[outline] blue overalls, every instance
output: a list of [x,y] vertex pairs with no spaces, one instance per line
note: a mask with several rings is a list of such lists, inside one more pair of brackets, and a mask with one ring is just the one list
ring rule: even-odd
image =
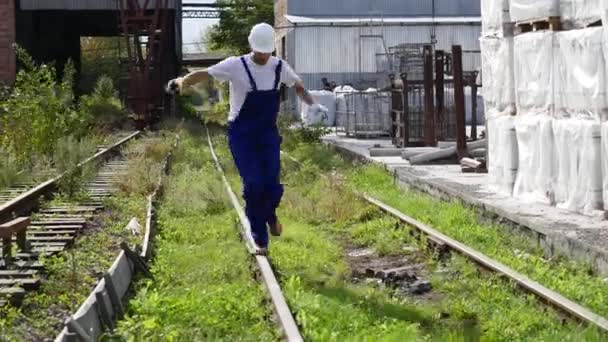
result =
[[246,204],[246,214],[250,222],[252,235],[257,245],[263,248],[267,247],[269,240],[267,225],[276,222],[275,211],[279,204],[283,194],[283,187],[280,181],[280,150],[281,138],[278,131],[277,122],[280,100],[279,85],[282,66],[281,60],[275,70],[275,80],[273,89],[261,91],[257,89],[257,86],[244,57],[240,57],[249,79],[252,89],[247,95],[243,106],[235,120],[229,123],[228,130],[228,136],[230,149],[244,185],[243,194]]

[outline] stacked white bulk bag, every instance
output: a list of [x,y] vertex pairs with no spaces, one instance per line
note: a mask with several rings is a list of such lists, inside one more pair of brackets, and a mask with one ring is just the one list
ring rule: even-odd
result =
[[312,111],[310,107],[305,102],[301,101],[300,105],[301,111],[301,119],[305,126],[320,125],[328,127],[335,126],[336,106],[336,98],[335,94],[329,91],[322,90],[320,91],[311,91],[309,92],[315,101],[327,107],[328,111],[327,113],[316,111]]
[[560,0],[510,0],[510,12],[511,20],[518,22],[548,17],[549,16],[560,16]]
[[595,210],[603,209],[602,183],[601,122],[608,112],[607,80],[604,53],[604,38],[602,28],[597,27],[556,33],[555,55],[557,60],[555,91],[556,102],[555,107],[556,120],[554,126],[558,160],[556,200],[559,207],[580,212],[589,213]]
[[512,194],[518,167],[518,149],[514,127],[515,100],[513,64],[513,38],[504,38],[497,36],[488,36],[480,38],[480,43],[482,59],[482,76],[484,104],[488,135],[488,169],[490,186],[495,190],[502,193]]
[[526,201],[550,203],[554,196],[555,178],[555,151],[552,126],[555,98],[553,89],[554,83],[554,33],[549,31],[522,34],[514,38],[514,61],[517,114],[515,125],[517,134],[519,158],[517,179],[515,183],[514,196]]
[[482,31],[485,36],[493,35],[504,30],[506,25],[511,21],[509,13],[509,0],[481,0]]
[[591,24],[601,20],[601,14],[602,0],[560,0],[560,13],[563,26],[567,28],[584,28]]

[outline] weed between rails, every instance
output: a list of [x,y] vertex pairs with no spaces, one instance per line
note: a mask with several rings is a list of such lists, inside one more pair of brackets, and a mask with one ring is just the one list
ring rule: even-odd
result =
[[[567,296],[601,313],[606,312],[606,284],[600,278],[589,275],[588,268],[562,259],[546,260],[542,258],[542,252],[525,239],[497,225],[481,224],[477,213],[456,203],[442,202],[427,195],[395,188],[390,175],[378,167],[361,165],[347,161],[320,144],[297,141],[287,141],[288,153],[304,163],[302,167],[285,160],[284,179],[291,186],[283,203],[283,215],[315,223],[314,231],[329,231],[338,235],[338,240],[345,235],[358,244],[372,247],[382,254],[404,254],[403,245],[414,243],[406,229],[395,229],[395,221],[345,194],[353,190],[367,192],[419,220],[435,227],[447,234],[470,245]],[[437,305],[430,305],[438,317],[448,317],[467,322],[472,318],[479,321],[479,330],[483,340],[600,341],[608,338],[593,327],[584,327],[571,321],[563,322],[561,315],[543,306],[534,296],[522,294],[513,284],[502,280],[492,274],[482,273],[473,265],[459,256],[453,256],[446,266],[428,257],[427,264],[434,272],[432,284],[443,300]],[[337,211],[332,205],[337,204],[357,213],[348,221],[337,215],[322,224],[321,211],[315,206],[321,204],[332,213]],[[454,337],[454,329],[438,319],[433,326],[430,335],[441,340]],[[329,180],[312,176],[317,171],[330,175]],[[291,138],[301,135],[291,132],[284,135]],[[276,244],[277,249],[288,241],[281,241]],[[340,182],[331,181],[337,178]]]
[[[21,308],[6,307],[0,308],[0,340],[17,341],[39,341],[55,337],[63,326],[64,320],[78,308],[90,293],[100,277],[107,271],[118,254],[120,242],[141,243],[142,235],[136,236],[124,229],[134,214],[139,222],[144,222],[146,210],[146,196],[142,193],[129,193],[120,192],[105,200],[103,213],[90,221],[68,250],[60,254],[42,259],[45,270],[45,276],[38,291],[27,293]],[[75,199],[62,194],[52,202],[56,203]],[[158,176],[158,165],[152,173]],[[73,157],[65,157],[69,161]]]
[[111,339],[146,341],[203,341],[208,340],[275,341],[279,339],[275,324],[270,319],[272,314],[263,287],[252,276],[250,257],[235,228],[235,216],[218,174],[213,165],[201,124],[188,127],[189,133],[184,133],[175,155],[158,213],[158,234],[155,240],[155,254],[151,267],[156,282],[144,281],[137,284],[135,297],[129,302],[126,317],[119,323],[117,334]]

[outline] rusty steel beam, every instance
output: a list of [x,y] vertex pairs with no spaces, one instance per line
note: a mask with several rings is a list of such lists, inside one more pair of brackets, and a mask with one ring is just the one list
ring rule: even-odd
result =
[[456,119],[457,149],[458,156],[459,158],[469,157],[466,144],[466,134],[465,111],[464,85],[462,63],[462,51],[461,46],[455,45],[452,48],[453,67],[454,91]]
[[477,98],[478,88],[476,82],[476,73],[472,76],[471,85],[471,111],[472,115],[471,122],[471,137],[470,137],[473,141],[477,140],[477,107],[478,109]]
[[427,146],[436,146],[436,133],[435,116],[433,86],[434,81],[433,58],[433,49],[431,45],[425,45],[423,50],[424,60],[424,102],[425,106],[424,125],[424,144]]
[[404,141],[403,147],[407,147],[409,145],[410,135],[410,127],[409,122],[410,118],[409,103],[409,86],[408,77],[407,73],[402,73],[401,76],[403,84],[403,112],[401,113],[402,117],[401,121],[402,125],[401,127],[402,131],[403,143]]
[[445,112],[444,79],[444,65],[445,61],[444,56],[444,51],[440,50],[435,50],[435,75],[436,79],[435,83],[436,99],[436,114],[437,120],[436,127],[438,128],[439,132],[438,140],[446,140],[447,137],[444,134],[444,130],[442,129],[446,120],[445,116]]

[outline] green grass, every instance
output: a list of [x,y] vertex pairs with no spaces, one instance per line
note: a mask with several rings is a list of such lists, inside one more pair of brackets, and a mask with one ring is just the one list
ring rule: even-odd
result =
[[[401,190],[395,187],[389,174],[377,167],[354,164],[344,159],[317,143],[303,139],[300,132],[284,132],[285,146],[290,154],[304,162],[301,167],[284,160],[284,179],[290,186],[283,202],[282,216],[310,221],[309,234],[316,235],[320,231],[329,232],[334,240],[343,241],[346,236],[357,244],[373,247],[382,254],[407,254],[400,249],[404,243],[413,243],[405,227],[395,228],[395,221],[356,200],[351,190],[366,191],[420,220],[431,225],[495,258],[512,266],[519,265],[517,269],[561,290],[566,294],[579,293],[574,298],[601,312],[607,310],[608,306],[601,307],[607,292],[607,284],[597,277],[589,276],[588,268],[560,259],[546,261],[542,259],[540,251],[531,247],[527,240],[498,226],[481,224],[477,213],[456,203],[447,203],[419,193]],[[539,302],[535,297],[523,294],[510,283],[491,274],[481,273],[473,265],[459,257],[453,257],[446,270],[431,259],[426,260],[435,272],[432,285],[441,295],[441,301],[434,309],[461,322],[471,318],[479,321],[482,340],[598,341],[607,339],[594,328],[585,328],[572,321],[562,322],[562,317]],[[451,328],[449,323],[435,322],[427,335],[443,340],[463,330]],[[277,260],[281,258],[281,246],[289,241],[283,240],[275,245]],[[530,253],[517,258],[511,253],[515,250]],[[319,171],[329,175],[328,180],[315,176]],[[294,228],[287,224],[288,230]]]
[[155,256],[151,268],[155,281],[139,282],[134,298],[129,302],[127,315],[119,324],[117,339],[155,341],[196,341],[215,340],[238,341],[274,341],[278,339],[276,327],[269,319],[271,313],[264,289],[253,277],[252,260],[237,233],[235,217],[226,196],[220,179],[211,162],[208,149],[200,131],[183,136],[175,156],[170,175],[167,180],[163,199],[159,208],[158,224],[159,234],[155,240]]
[[[145,220],[147,197],[139,193],[128,194],[119,192],[106,200],[104,204],[106,210],[93,227],[84,231],[70,248],[64,252],[52,257],[44,258],[40,261],[44,264],[46,275],[39,290],[26,294],[22,308],[4,307],[0,310],[0,340],[17,341],[38,341],[47,338],[55,338],[63,327],[64,319],[76,311],[88,296],[102,274],[108,270],[120,251],[120,243],[125,241],[132,244],[141,242],[143,230],[139,236],[135,236],[124,228],[135,215],[141,225]],[[68,200],[67,196],[60,196],[51,203],[56,203]],[[158,174],[158,163],[154,174]]]

